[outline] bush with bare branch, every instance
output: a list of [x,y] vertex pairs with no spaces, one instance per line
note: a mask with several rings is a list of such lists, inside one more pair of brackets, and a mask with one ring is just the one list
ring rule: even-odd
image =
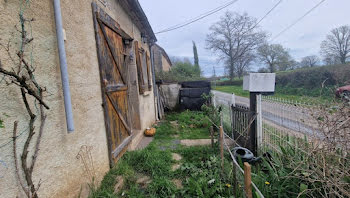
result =
[[[286,137],[278,136],[284,141],[273,143],[275,147],[267,147],[271,154],[261,166],[254,171],[256,175],[253,179],[259,188],[266,197],[274,197],[278,194],[279,197],[300,197],[345,198],[350,197],[350,157],[349,153],[350,145],[350,102],[337,100],[334,102],[323,105],[308,107],[308,111],[312,112],[308,122],[315,123],[315,130],[313,135],[305,135],[305,138],[291,134]],[[270,137],[275,138],[279,135]]]
[[[306,187],[298,194],[298,197],[302,196],[313,197],[320,197],[324,198],[335,197],[343,198],[350,197],[350,157],[349,153],[350,145],[350,103],[337,101],[335,105],[323,105],[318,107],[314,107],[313,116],[317,121],[319,126],[318,129],[313,136],[309,138],[301,144],[295,144],[296,148],[284,148],[284,150],[293,150],[293,152],[287,152],[283,154],[284,163],[286,163],[291,170],[286,178],[295,178]],[[299,150],[298,153],[294,151]]]
[[319,192],[321,197],[350,197],[350,157],[349,153],[350,145],[350,107],[349,103],[342,101],[333,106],[321,106],[314,115],[318,121],[320,130],[314,137],[312,141],[313,145],[312,152],[308,152],[313,156],[309,159],[310,173],[309,182],[314,183],[320,183]]
[[[33,180],[33,173],[38,155],[46,118],[45,109],[49,110],[49,107],[44,100],[43,94],[46,90],[35,79],[35,68],[25,59],[29,58],[26,55],[27,46],[31,44],[34,40],[26,30],[26,26],[30,24],[34,19],[25,19],[23,12],[19,13],[19,19],[20,23],[19,27],[15,26],[16,30],[19,34],[19,41],[20,49],[14,52],[11,40],[5,43],[7,44],[0,43],[0,46],[5,53],[7,57],[6,61],[0,62],[0,74],[2,74],[7,87],[13,86],[17,86],[21,93],[21,99],[29,116],[28,125],[29,131],[24,143],[22,152],[20,154],[20,159],[18,159],[17,151],[18,147],[16,139],[18,138],[17,130],[18,126],[18,121],[14,121],[13,136],[13,148],[14,162],[16,177],[22,189],[27,197],[32,198],[37,198],[41,182],[35,184]],[[33,112],[34,105],[39,105],[39,109],[40,119],[37,119],[38,115]],[[39,126],[38,130],[34,127],[38,125]],[[33,156],[28,156],[30,152]]]

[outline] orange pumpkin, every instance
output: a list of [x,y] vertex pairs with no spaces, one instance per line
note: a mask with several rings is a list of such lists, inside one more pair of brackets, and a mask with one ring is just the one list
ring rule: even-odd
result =
[[156,129],[154,128],[147,128],[144,133],[146,136],[154,136],[155,135]]

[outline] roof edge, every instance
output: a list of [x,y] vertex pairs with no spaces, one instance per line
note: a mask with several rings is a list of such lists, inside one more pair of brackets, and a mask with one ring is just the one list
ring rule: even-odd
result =
[[118,1],[122,7],[127,13],[133,21],[138,28],[140,29],[141,33],[144,33],[148,39],[149,44],[150,43],[154,43],[158,40],[157,39],[149,22],[147,17],[142,8],[138,0],[120,0]]
[[160,49],[163,55],[167,60],[171,67],[173,65],[170,59],[170,58],[164,49],[165,48],[163,48],[157,44],[154,45],[158,48],[159,48],[159,51]]

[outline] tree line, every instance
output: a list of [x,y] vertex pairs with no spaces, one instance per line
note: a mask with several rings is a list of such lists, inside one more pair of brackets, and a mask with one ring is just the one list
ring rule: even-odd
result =
[[[270,43],[268,40],[269,36],[266,31],[261,30],[256,18],[250,16],[246,13],[241,14],[228,11],[221,17],[219,21],[213,24],[210,28],[206,38],[206,44],[207,48],[219,56],[219,60],[222,61],[225,67],[225,73],[229,76],[231,80],[236,76],[241,78],[250,68],[252,64],[265,65],[259,69],[259,72],[269,72],[284,71],[302,67],[313,67],[317,66],[321,63],[321,59],[316,55],[311,55],[303,57],[299,63],[290,55],[289,50],[280,44]],[[325,40],[321,43],[320,52],[322,58],[322,62],[327,65],[340,64],[344,64],[350,59],[350,26],[346,25],[334,29],[327,35]]]

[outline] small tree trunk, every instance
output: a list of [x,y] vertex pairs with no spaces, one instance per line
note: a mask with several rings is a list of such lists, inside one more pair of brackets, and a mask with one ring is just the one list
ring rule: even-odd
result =
[[275,72],[275,69],[273,64],[269,64],[270,72],[273,73]]
[[342,64],[346,64],[346,56],[345,55],[341,55],[340,59],[342,60],[340,60]]

